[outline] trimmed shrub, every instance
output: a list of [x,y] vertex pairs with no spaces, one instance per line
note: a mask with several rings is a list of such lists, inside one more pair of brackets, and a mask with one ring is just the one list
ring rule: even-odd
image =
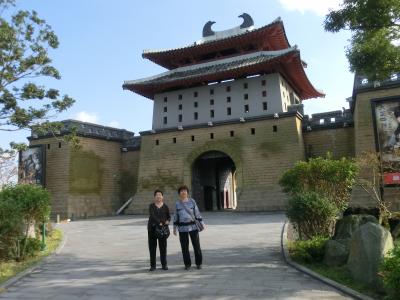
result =
[[338,213],[338,209],[334,203],[329,199],[314,192],[303,192],[305,193],[294,195],[289,201],[289,202],[286,214],[289,219],[299,234],[300,239],[310,239],[316,236],[331,236],[334,228],[335,219]]
[[384,286],[388,294],[388,299],[399,300],[400,298],[400,245],[398,242],[394,248],[389,255],[384,258],[380,268],[381,270],[380,274],[382,275],[383,281]]
[[328,238],[321,236],[316,236],[311,239],[303,241],[299,240],[300,241],[295,241],[291,244],[289,248],[290,254],[292,259],[299,262],[310,263],[319,263],[323,261],[325,250],[325,245],[328,239]]
[[309,191],[315,192],[330,199],[335,203],[339,210],[343,211],[347,207],[350,196],[351,189],[355,181],[358,170],[357,166],[353,160],[345,158],[338,160],[332,159],[330,155],[326,158],[319,157],[309,159],[309,161],[298,161],[294,167],[284,173],[279,182],[284,191],[292,195],[299,194]]
[[31,247],[32,242],[27,239],[28,231],[31,224],[39,225],[48,220],[50,212],[50,193],[40,186],[36,185],[22,184],[6,186],[0,193],[0,218],[2,221],[0,224],[0,258],[13,258],[17,260],[22,260],[26,255],[27,247]]

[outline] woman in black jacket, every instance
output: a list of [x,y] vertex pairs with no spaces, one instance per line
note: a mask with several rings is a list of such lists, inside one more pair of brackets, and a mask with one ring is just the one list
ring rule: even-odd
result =
[[157,239],[158,241],[160,254],[160,258],[163,270],[168,270],[167,262],[166,258],[167,250],[167,237],[157,238],[155,231],[158,226],[168,226],[170,219],[170,214],[169,209],[167,205],[163,203],[163,192],[160,190],[155,190],[154,195],[154,203],[149,205],[148,235],[148,241],[150,257],[150,272],[156,270],[156,257]]

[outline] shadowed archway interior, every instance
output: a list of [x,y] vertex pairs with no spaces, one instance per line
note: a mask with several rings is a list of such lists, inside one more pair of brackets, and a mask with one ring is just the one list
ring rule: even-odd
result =
[[218,151],[209,151],[200,155],[194,162],[192,166],[192,195],[202,210],[211,211],[229,209],[236,209],[237,205],[236,188],[236,182],[235,175],[236,167],[232,159],[225,153]]

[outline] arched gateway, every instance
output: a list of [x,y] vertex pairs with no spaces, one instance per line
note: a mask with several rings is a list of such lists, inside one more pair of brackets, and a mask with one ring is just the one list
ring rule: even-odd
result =
[[236,209],[237,205],[236,186],[236,167],[234,162],[226,153],[219,151],[206,151],[195,159],[192,165],[192,195],[197,201],[199,205],[203,210],[210,211],[229,209]]

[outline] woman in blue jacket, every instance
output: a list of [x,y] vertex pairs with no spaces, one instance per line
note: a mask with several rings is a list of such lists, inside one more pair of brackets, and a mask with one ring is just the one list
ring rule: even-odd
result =
[[175,236],[179,230],[179,236],[185,269],[189,270],[191,266],[191,259],[189,251],[189,235],[191,240],[195,256],[195,262],[198,270],[202,268],[202,254],[199,236],[199,229],[195,221],[199,222],[204,229],[204,224],[197,205],[194,199],[188,197],[189,191],[188,186],[184,185],[178,188],[179,199],[176,203],[175,208],[173,232]]

